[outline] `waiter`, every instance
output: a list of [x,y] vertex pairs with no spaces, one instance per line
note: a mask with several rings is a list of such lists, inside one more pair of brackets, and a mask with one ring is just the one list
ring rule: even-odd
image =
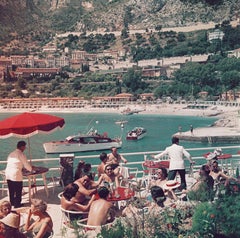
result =
[[26,148],[26,142],[24,141],[19,141],[17,144],[17,149],[10,153],[7,159],[7,165],[5,171],[6,178],[8,186],[9,193],[11,205],[15,207],[13,208],[18,208],[22,206],[21,202],[22,198],[23,181],[23,177],[22,170],[24,168],[28,170],[28,171],[32,171],[32,167],[28,162],[26,157],[23,152]]

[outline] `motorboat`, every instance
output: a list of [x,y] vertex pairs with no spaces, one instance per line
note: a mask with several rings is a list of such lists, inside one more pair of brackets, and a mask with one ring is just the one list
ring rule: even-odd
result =
[[114,124],[120,125],[128,123],[128,121],[126,120],[119,120],[114,122],[116,123]]
[[146,136],[147,132],[147,130],[145,128],[141,127],[135,127],[135,128],[128,132],[126,138],[128,140],[137,140],[141,139]]
[[112,148],[112,147],[121,148],[122,144],[122,142],[121,138],[117,138],[111,139],[113,138],[108,137],[107,133],[99,134],[96,132],[91,132],[93,133],[82,134],[70,136],[68,136],[65,140],[61,141],[55,141],[47,142],[43,144],[44,149],[47,154],[61,153],[82,152],[91,151],[106,150]]

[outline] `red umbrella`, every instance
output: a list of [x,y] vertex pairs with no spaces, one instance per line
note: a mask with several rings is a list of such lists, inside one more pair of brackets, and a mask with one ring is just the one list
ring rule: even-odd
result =
[[65,122],[64,119],[59,117],[47,114],[26,112],[21,114],[10,117],[0,121],[0,139],[2,139],[7,138],[13,136],[21,138],[28,138],[29,146],[29,154],[31,160],[30,150],[30,146],[29,137],[39,133],[42,134],[48,134],[58,129],[63,127]]
[[48,115],[50,114],[32,113],[26,112],[21,114],[4,119],[4,120],[0,121],[0,138],[7,138],[13,136],[23,138],[27,138],[33,135],[40,133],[44,134],[44,133],[48,134],[59,128],[62,128],[65,122],[64,119],[56,116]]

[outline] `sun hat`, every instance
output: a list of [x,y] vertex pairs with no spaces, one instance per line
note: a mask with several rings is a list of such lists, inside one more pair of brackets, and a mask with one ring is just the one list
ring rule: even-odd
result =
[[17,228],[19,228],[20,218],[18,214],[12,212],[10,213],[6,216],[0,220],[0,222],[1,222],[6,225],[10,227]]
[[178,181],[174,180],[168,180],[163,186],[163,188],[164,190],[173,189],[180,187],[180,183]]

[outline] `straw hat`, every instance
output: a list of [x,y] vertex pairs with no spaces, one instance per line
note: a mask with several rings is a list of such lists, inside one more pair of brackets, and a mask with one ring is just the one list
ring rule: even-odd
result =
[[20,219],[19,215],[11,212],[12,213],[10,213],[6,216],[0,220],[0,222],[1,222],[6,225],[14,228],[19,228],[19,225]]
[[180,187],[181,184],[177,181],[175,180],[169,180],[166,182],[167,183],[163,185],[163,189],[165,190],[172,189],[176,189],[176,188]]

